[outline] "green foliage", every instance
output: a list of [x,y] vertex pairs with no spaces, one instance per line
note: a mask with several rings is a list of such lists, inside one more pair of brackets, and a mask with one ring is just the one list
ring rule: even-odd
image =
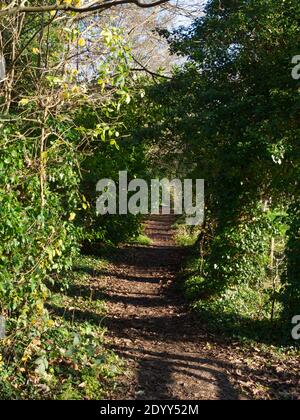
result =
[[254,342],[261,342],[269,344],[273,344],[278,347],[282,345],[291,345],[290,332],[280,320],[282,310],[282,306],[278,303],[276,303],[273,320],[271,322],[272,304],[272,290],[266,287],[251,287],[245,284],[225,290],[216,300],[196,301],[193,306],[200,318],[210,326],[210,328],[220,334]]
[[189,247],[195,245],[199,236],[199,229],[188,227],[183,224],[178,224],[176,227],[176,232],[175,239],[178,245],[185,247]]
[[[47,306],[51,317],[32,319],[29,330],[22,328],[16,329],[13,321],[8,322],[8,337],[0,343],[0,394],[3,399],[101,399],[106,395],[108,387],[114,386],[114,379],[122,370],[121,362],[113,353],[105,349],[105,329],[99,326],[101,320],[105,314],[104,292],[91,289],[91,276],[98,270],[105,270],[107,266],[105,261],[94,258],[83,257],[75,259],[73,271],[54,276],[48,286],[52,293]],[[83,316],[86,311],[89,315]]]
[[287,319],[299,313],[300,309],[300,280],[299,276],[300,258],[300,207],[299,200],[290,206],[289,212],[290,216],[290,227],[288,233],[287,253],[288,261],[288,265],[284,283],[284,294],[282,298],[285,305],[285,310],[284,314]]
[[266,215],[262,214],[261,216],[253,216],[252,220],[245,221],[238,224],[229,224],[221,227],[216,233],[211,245],[211,252],[207,262],[207,268],[209,279],[206,285],[207,291],[209,290],[213,293],[218,293],[231,286],[245,284],[252,286],[258,285],[262,283],[266,277],[266,272],[269,262],[271,234],[271,230]]
[[[95,243],[99,242],[111,244],[117,244],[128,240],[139,233],[142,220],[140,216],[124,215],[116,215],[96,216],[96,201],[98,197],[96,190],[97,182],[102,179],[113,179],[118,187],[119,175],[119,171],[127,170],[129,179],[137,177],[143,178],[146,174],[146,162],[143,146],[137,145],[130,139],[120,144],[121,151],[110,145],[105,144],[95,150],[92,156],[88,156],[84,161],[82,165],[84,173],[81,183],[80,188],[89,206],[81,211],[79,221],[83,228],[82,233],[82,240],[86,243]],[[119,196],[117,193],[117,204]]]
[[4,129],[1,134],[0,158],[1,162],[0,182],[2,186],[0,200],[0,218],[1,222],[0,235],[2,244],[0,250],[0,289],[1,313],[11,317],[30,317],[37,311],[41,315],[44,302],[47,296],[47,290],[41,281],[53,270],[58,272],[71,266],[73,257],[77,250],[76,230],[72,223],[68,221],[71,211],[77,207],[79,175],[76,166],[77,159],[71,144],[66,143],[60,150],[60,157],[55,160],[55,140],[51,145],[48,154],[44,158],[50,161],[48,168],[49,180],[45,191],[46,205],[42,207],[40,187],[40,163],[36,158],[36,145],[33,137],[25,136],[22,132],[26,131],[29,127],[12,124]]
[[11,343],[7,340],[1,344],[2,357],[0,375],[0,392],[3,399],[90,399],[103,399],[105,382],[114,377],[120,370],[120,364],[114,355],[106,351],[103,344],[104,334],[102,329],[86,323],[81,325],[73,325],[57,320],[45,326],[43,332],[32,327],[31,333],[27,336],[22,329],[9,340],[15,341],[14,353],[15,363],[7,365],[11,355],[5,346]]
[[[128,170],[130,177],[141,177],[145,174],[144,147],[135,143],[130,135],[133,129],[132,114],[128,111],[135,88],[130,78],[130,50],[119,29],[106,27],[98,36],[106,58],[93,74],[94,80],[89,80],[89,89],[81,83],[81,76],[78,71],[62,61],[69,48],[80,36],[79,29],[64,27],[57,22],[49,28],[48,35],[31,44],[31,38],[35,39],[40,30],[40,17],[34,15],[32,20],[24,19],[25,28],[20,28],[19,48],[26,69],[15,68],[16,80],[12,80],[13,89],[3,95],[1,91],[0,175],[0,313],[7,322],[7,338],[0,342],[1,359],[0,382],[0,393],[3,398],[65,398],[84,399],[101,398],[104,394],[105,381],[118,372],[115,356],[103,349],[103,329],[87,322],[79,326],[59,318],[54,314],[70,306],[73,299],[53,292],[53,280],[72,268],[81,246],[87,244],[115,244],[138,234],[141,228],[141,219],[137,217],[96,217],[96,183],[103,178],[117,179],[119,170]],[[103,316],[103,300],[90,301],[79,296],[72,304],[79,311],[94,312],[93,319]],[[14,49],[8,42],[7,65]],[[4,107],[2,103],[7,97],[11,98]],[[37,69],[43,62],[46,70]]]
[[204,278],[199,276],[200,275],[195,275],[190,277],[186,280],[186,281],[184,285],[184,293],[187,300],[192,302],[198,299],[201,294],[203,294],[203,290],[206,286]]
[[[271,278],[267,277],[260,283],[248,284],[244,282],[232,285],[214,295],[207,288],[207,279],[201,276],[202,266],[202,262],[195,248],[192,254],[187,260],[183,270],[180,276],[182,282],[181,287],[186,298],[196,312],[200,322],[204,323],[211,330],[223,336],[233,337],[243,341],[256,342],[261,342],[274,345],[278,348],[283,345],[291,345],[290,331],[282,321],[281,317],[283,306],[280,302],[274,300],[274,290]],[[199,300],[199,296],[203,297]]]
[[139,234],[139,235],[131,240],[130,243],[142,246],[147,246],[147,247],[152,245],[152,240],[147,236],[143,234]]
[[[300,311],[299,252],[299,83],[291,78],[291,58],[299,53],[300,35],[299,22],[300,6],[298,0],[253,0],[249,1],[209,0],[205,14],[186,30],[181,29],[173,34],[166,33],[172,51],[187,58],[181,68],[175,69],[172,80],[158,79],[155,84],[146,79],[135,81],[131,78],[132,56],[121,30],[107,26],[97,34],[83,23],[66,25],[49,14],[4,18],[0,30],[8,72],[7,82],[0,84],[0,312],[7,321],[8,337],[0,343],[0,393],[3,398],[25,398],[90,399],[104,395],[104,382],[119,372],[115,356],[103,349],[103,330],[97,326],[105,308],[101,297],[71,296],[71,291],[86,290],[87,286],[78,273],[68,282],[61,281],[60,275],[71,269],[80,247],[90,248],[114,245],[134,238],[135,243],[150,246],[150,240],[142,234],[140,216],[96,216],[96,184],[100,179],[109,178],[117,182],[120,170],[127,170],[130,179],[164,175],[206,179],[206,224],[201,232],[181,228],[176,238],[181,245],[195,245],[196,252],[186,273],[185,294],[198,311],[218,323],[220,318],[237,331],[252,332],[260,325],[273,327],[282,311],[285,321]],[[74,67],[74,51],[85,48],[96,37],[101,56],[96,65],[81,70]],[[273,266],[272,256],[287,257],[286,270]],[[62,320],[60,314],[70,307],[74,309],[68,320]],[[282,245],[278,251],[270,245],[279,238]],[[80,315],[80,321],[74,323],[74,314]],[[84,84],[84,70],[89,74]]]
[[[287,254],[288,270],[280,289],[273,293],[277,301],[284,302],[286,311],[289,315],[298,313],[300,284],[298,275],[299,229],[297,210],[293,203],[298,201],[299,191],[299,83],[291,77],[292,57],[298,54],[300,35],[298,18],[300,10],[298,0],[278,2],[272,0],[226,1],[211,0],[207,3],[205,14],[186,30],[180,29],[174,33],[163,33],[169,40],[172,51],[188,58],[183,67],[175,71],[173,79],[150,89],[148,96],[153,102],[153,109],[159,112],[159,123],[151,130],[162,150],[167,146],[177,151],[174,155],[166,154],[169,166],[187,177],[204,178],[206,182],[206,223],[210,228],[201,257],[204,261],[199,272],[189,281],[190,294],[207,299],[213,297],[216,303],[231,288],[257,287],[268,280],[272,238],[285,236],[287,221],[278,221],[269,217],[277,212],[286,213],[289,207],[289,222]],[[170,145],[169,138],[173,139],[177,147]]]

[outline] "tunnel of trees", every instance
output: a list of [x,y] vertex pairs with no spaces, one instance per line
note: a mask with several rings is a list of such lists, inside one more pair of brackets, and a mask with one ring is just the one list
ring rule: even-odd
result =
[[[1,1],[0,18],[0,316],[5,321],[6,333],[0,340],[0,393],[3,398],[40,398],[45,391],[51,396],[60,395],[82,368],[84,378],[78,382],[90,382],[90,391],[82,398],[93,398],[93,377],[111,378],[116,374],[113,354],[103,355],[103,330],[83,324],[78,328],[53,314],[51,308],[54,292],[83,255],[96,248],[105,251],[141,237],[144,219],[141,215],[96,216],[96,183],[107,177],[117,182],[120,170],[127,170],[131,179],[174,178],[205,179],[205,223],[199,228],[189,228],[178,222],[179,229],[190,239],[181,281],[183,293],[195,311],[214,327],[222,319],[221,328],[255,340],[291,346],[291,319],[300,313],[300,199],[299,190],[300,168],[300,71],[294,58],[300,55],[299,0],[213,0],[179,4],[171,1],[102,1],[88,2],[79,0],[9,1]],[[68,378],[61,383],[61,374]]]

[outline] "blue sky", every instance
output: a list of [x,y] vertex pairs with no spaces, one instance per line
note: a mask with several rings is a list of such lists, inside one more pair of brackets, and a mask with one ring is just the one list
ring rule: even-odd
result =
[[[171,0],[171,4],[174,5],[178,5],[180,8],[185,9],[192,11],[194,16],[201,16],[203,10],[205,5],[207,2],[207,0]],[[183,14],[177,18],[176,21],[176,26],[187,26],[191,23],[193,19],[189,18]]]

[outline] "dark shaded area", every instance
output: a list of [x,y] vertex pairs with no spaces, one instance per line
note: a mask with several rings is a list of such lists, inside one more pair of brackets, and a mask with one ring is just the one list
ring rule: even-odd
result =
[[78,309],[72,309],[72,310],[52,305],[47,305],[47,308],[51,313],[63,318],[67,321],[74,323],[83,323],[88,322],[91,324],[97,325],[98,326],[103,325],[104,315],[102,318],[97,314],[91,311],[85,311]]
[[223,312],[214,312],[207,310],[203,310],[197,313],[198,320],[215,334],[219,334],[225,338],[232,339],[248,340],[257,342],[268,345],[272,345],[278,347],[286,347],[297,346],[297,343],[291,337],[292,324],[289,330],[287,323],[282,320],[273,321],[266,319],[255,319],[244,317],[238,314],[227,314]]
[[60,293],[62,289],[65,295],[71,297],[81,297],[93,301],[101,300],[105,299],[105,290],[97,287],[93,287],[93,283],[91,281],[91,287],[87,287],[83,285],[77,285],[72,283],[68,283],[67,287],[64,283],[56,282],[53,284],[48,283],[47,285],[49,289],[52,293]]
[[[148,351],[139,349],[134,355],[139,364],[138,377],[138,382],[141,387],[148,392],[142,399],[150,397],[153,399],[170,399],[173,384],[172,377],[174,372],[192,377],[197,381],[209,384],[213,377],[218,389],[218,399],[223,400],[236,400],[240,399],[239,393],[232,385],[229,381],[227,376],[223,371],[225,368],[230,369],[230,364],[222,363],[212,358],[200,358],[195,355],[191,356],[185,355],[174,355],[173,353]],[[124,357],[128,357],[128,350],[122,347],[118,348],[114,347],[120,356]],[[147,372],[152,371],[153,375],[149,376]],[[177,399],[176,394],[172,399]],[[179,385],[184,386],[184,382]]]

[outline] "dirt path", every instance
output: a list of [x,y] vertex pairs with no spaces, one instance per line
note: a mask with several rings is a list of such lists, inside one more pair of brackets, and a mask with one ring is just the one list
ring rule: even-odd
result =
[[113,350],[127,361],[128,373],[122,379],[122,384],[115,398],[130,399],[189,399],[239,399],[240,397],[228,378],[230,367],[222,350],[218,349],[218,357],[212,349],[214,346],[207,335],[200,329],[192,315],[185,306],[182,298],[174,286],[174,279],[180,268],[183,256],[183,250],[175,246],[171,227],[174,221],[173,216],[156,216],[149,221],[146,230],[153,243],[151,247],[126,247],[120,250],[111,268],[111,274],[107,284],[109,305],[107,323]]

